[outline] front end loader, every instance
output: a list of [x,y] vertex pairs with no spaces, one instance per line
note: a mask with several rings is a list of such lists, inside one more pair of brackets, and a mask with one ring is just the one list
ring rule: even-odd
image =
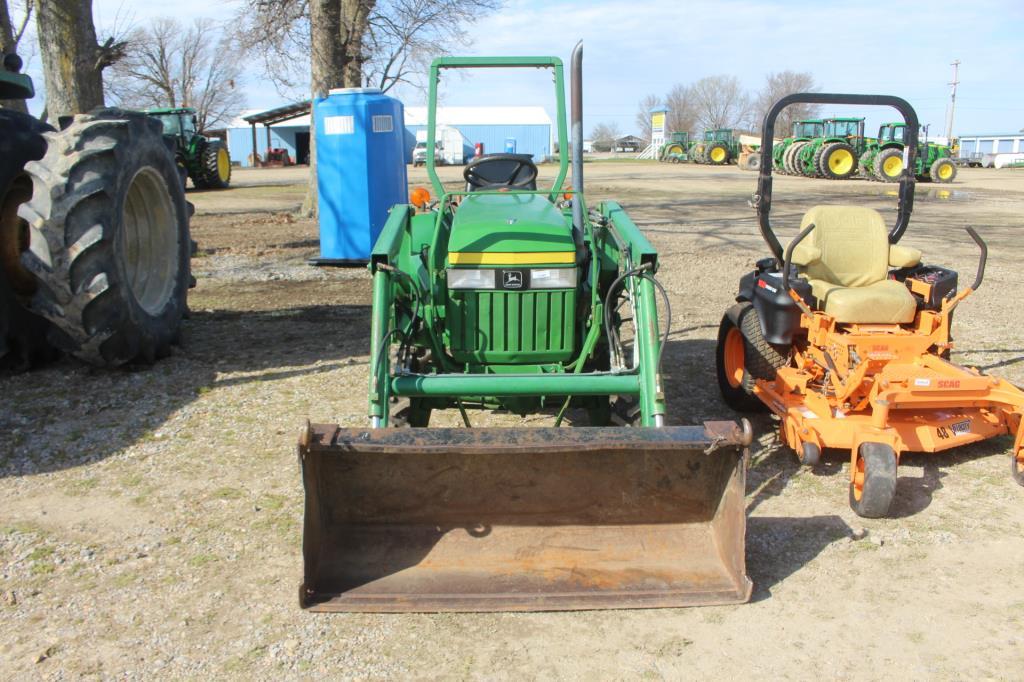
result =
[[[568,155],[563,154],[551,188],[537,190],[537,166],[525,155],[495,154],[478,157],[464,169],[465,189],[445,190],[428,155],[426,165],[437,201],[424,188],[413,191],[413,205],[395,205],[371,255],[373,289],[368,422],[365,426],[307,425],[298,447],[306,496],[300,605],[315,611],[419,612],[639,608],[744,602],[752,586],[745,573],[744,478],[749,429],[728,421],[668,427],[660,367],[666,336],[658,317],[658,254],[621,207],[610,201],[587,207],[582,178],[582,45],[572,58],[572,187],[567,189]],[[447,69],[548,68],[554,75],[560,149],[568,149],[562,61],[553,57],[445,57],[433,61],[430,76],[427,148],[434,146],[438,79]],[[554,425],[531,428],[468,428],[484,410],[520,415],[548,412]],[[427,428],[432,413],[457,410],[466,428]],[[568,416],[583,415],[589,426],[559,428]]]
[[[1024,486],[1024,391],[1007,381],[949,361],[953,310],[982,284],[987,251],[984,241],[971,227],[966,230],[982,251],[975,282],[960,290],[956,271],[922,263],[920,250],[898,244],[908,226],[913,205],[918,122],[916,112],[904,99],[888,96],[800,93],[781,98],[766,115],[763,130],[766,165],[762,165],[755,201],[761,233],[772,254],[741,279],[736,301],[721,320],[716,369],[724,402],[741,412],[767,408],[779,418],[781,441],[795,451],[803,465],[817,466],[824,448],[844,449],[850,453],[849,504],[864,518],[888,515],[896,490],[897,467],[901,453],[909,451],[937,452],[1003,435],[1012,436],[1011,472],[1015,481]],[[890,230],[877,210],[859,206],[820,205],[806,212],[798,235],[784,252],[769,219],[772,198],[771,149],[775,119],[784,107],[796,103],[892,106],[903,114],[908,137],[895,224]]]

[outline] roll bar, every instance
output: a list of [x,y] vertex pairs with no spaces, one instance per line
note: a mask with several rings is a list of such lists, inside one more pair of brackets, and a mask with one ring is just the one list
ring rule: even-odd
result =
[[906,231],[913,206],[915,179],[914,171],[917,152],[919,122],[915,109],[905,100],[897,96],[823,93],[809,93],[805,92],[788,95],[776,101],[764,118],[762,129],[761,160],[757,189],[752,202],[757,212],[760,233],[779,264],[784,262],[783,248],[771,226],[769,217],[772,197],[772,157],[775,123],[780,112],[788,106],[798,103],[880,106],[889,106],[899,111],[907,125],[908,138],[904,148],[904,166],[899,183],[897,219],[889,234],[889,241],[896,244]]

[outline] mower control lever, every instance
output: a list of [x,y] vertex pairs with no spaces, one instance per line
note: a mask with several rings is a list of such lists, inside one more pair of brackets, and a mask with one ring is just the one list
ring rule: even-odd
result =
[[792,256],[796,246],[806,238],[815,228],[815,224],[811,223],[803,230],[798,235],[790,244],[786,250],[784,257],[782,280],[783,286],[787,294],[791,296],[803,313],[808,316],[812,316],[812,311],[799,295],[791,290],[789,281],[792,264]]
[[966,230],[973,240],[979,247],[981,251],[980,259],[975,281],[970,288],[976,291],[980,286],[983,280],[987,261],[987,245],[977,232],[973,227],[967,226]]

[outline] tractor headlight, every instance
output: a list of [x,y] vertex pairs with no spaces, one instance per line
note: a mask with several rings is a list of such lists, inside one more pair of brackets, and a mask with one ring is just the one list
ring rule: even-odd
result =
[[577,286],[577,268],[502,268],[472,269],[448,268],[447,273],[448,289],[465,289],[486,290],[571,289]]

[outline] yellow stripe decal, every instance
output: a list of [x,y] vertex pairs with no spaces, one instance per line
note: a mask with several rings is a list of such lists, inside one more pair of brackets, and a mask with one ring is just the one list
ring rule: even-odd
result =
[[575,252],[524,252],[502,253],[489,252],[485,253],[475,252],[450,252],[448,256],[450,265],[529,265],[552,264],[574,264],[576,257]]

